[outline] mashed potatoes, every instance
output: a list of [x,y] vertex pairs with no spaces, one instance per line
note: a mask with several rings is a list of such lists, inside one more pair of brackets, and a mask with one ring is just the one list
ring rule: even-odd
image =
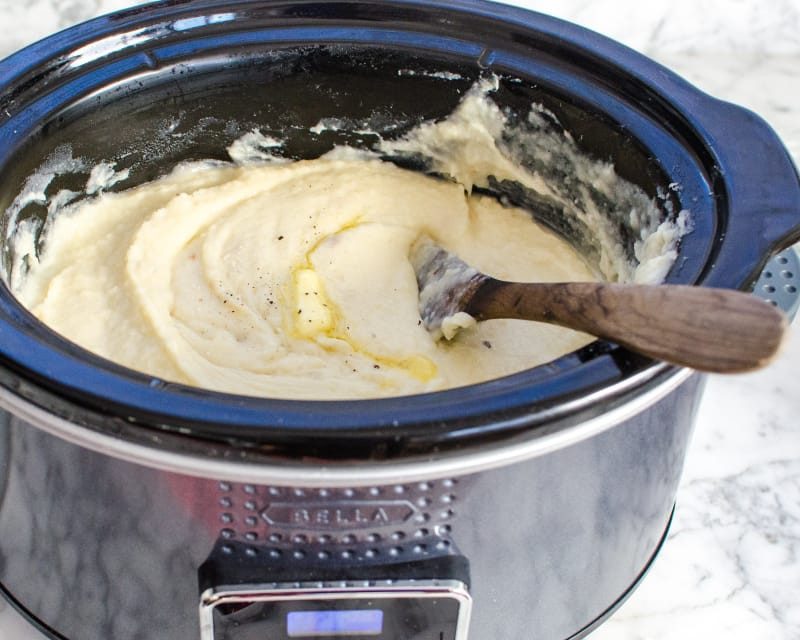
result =
[[[157,378],[236,394],[305,399],[343,399],[414,394],[489,380],[543,363],[586,344],[591,338],[562,328],[521,321],[488,321],[463,331],[452,342],[435,340],[420,323],[416,277],[409,262],[409,247],[424,233],[483,272],[505,280],[568,281],[596,279],[659,281],[672,263],[685,218],[663,222],[656,207],[641,190],[617,177],[612,166],[582,156],[567,133],[549,124],[553,117],[537,108],[513,132],[498,107],[485,96],[493,87],[485,81],[470,92],[449,119],[422,125],[401,140],[381,141],[374,152],[338,148],[319,159],[291,162],[270,155],[281,142],[255,131],[231,146],[230,155],[241,164],[186,164],[160,180],[117,194],[104,193],[98,170],[83,202],[63,207],[75,194],[55,195],[44,232],[18,225],[13,267],[8,277],[18,297],[44,323],[90,351]],[[515,184],[575,221],[575,228],[591,229],[592,267],[563,240],[535,223],[530,212],[505,205],[472,189]],[[27,202],[40,198],[54,171],[33,178],[8,215],[15,217]],[[435,177],[403,169],[382,159],[406,155],[424,158]],[[568,170],[573,177],[561,185],[514,157],[522,153],[533,167],[557,162],[556,175]],[[618,230],[624,225],[637,235],[634,260],[622,252]],[[103,164],[107,183],[125,176]],[[82,164],[69,156],[67,166]]]
[[581,258],[564,242],[533,223],[528,212],[505,208],[489,197],[467,197],[462,185],[424,176],[376,159],[339,159],[335,155],[311,161],[244,168],[188,166],[159,181],[121,194],[107,195],[60,216],[49,233],[43,258],[28,275],[19,297],[45,323],[87,349],[119,363],[164,379],[227,392],[287,398],[351,398],[407,394],[468,384],[514,372],[551,359],[585,344],[589,338],[563,329],[522,322],[485,322],[452,343],[437,343],[419,323],[416,278],[408,260],[409,246],[424,232],[481,268],[504,278],[526,280],[574,280],[594,277]]

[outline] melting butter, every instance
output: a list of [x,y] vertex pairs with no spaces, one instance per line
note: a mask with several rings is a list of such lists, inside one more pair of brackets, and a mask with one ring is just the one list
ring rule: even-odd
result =
[[296,312],[294,316],[294,327],[296,332],[306,338],[311,338],[319,334],[330,332],[334,326],[334,318],[329,304],[324,294],[319,277],[313,269],[307,268],[302,268],[295,271],[293,280],[295,289],[294,296],[296,304]]
[[320,278],[312,268],[298,268],[294,274],[294,298],[296,302],[296,310],[293,315],[294,331],[305,339],[316,340],[322,337],[332,337],[350,345],[354,352],[374,361],[373,368],[387,367],[403,371],[417,380],[424,383],[434,380],[438,372],[436,364],[429,358],[419,354],[415,354],[404,358],[393,358],[370,353],[368,348],[355,342],[342,327],[338,327],[334,314],[333,303],[325,296]]
[[406,370],[412,376],[421,382],[426,383],[436,378],[438,370],[434,362],[430,359],[421,355],[414,355],[400,362],[400,367]]

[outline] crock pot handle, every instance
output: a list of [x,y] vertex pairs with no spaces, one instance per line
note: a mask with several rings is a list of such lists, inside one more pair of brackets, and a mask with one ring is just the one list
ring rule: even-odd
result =
[[693,113],[696,123],[710,141],[707,151],[714,158],[712,184],[721,211],[727,211],[717,235],[716,255],[710,256],[709,267],[703,281],[704,285],[712,286],[736,283],[741,288],[751,288],[770,256],[800,240],[800,177],[791,157],[773,129],[761,118],[745,108],[704,96],[702,100],[710,100],[712,104],[698,104]]

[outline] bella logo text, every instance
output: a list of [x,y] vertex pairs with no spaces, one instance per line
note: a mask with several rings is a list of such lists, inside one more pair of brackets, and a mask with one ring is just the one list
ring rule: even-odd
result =
[[414,507],[406,501],[388,502],[354,502],[320,503],[273,503],[262,511],[262,517],[273,526],[312,529],[329,529],[334,528],[347,529],[390,526],[403,523],[415,513]]

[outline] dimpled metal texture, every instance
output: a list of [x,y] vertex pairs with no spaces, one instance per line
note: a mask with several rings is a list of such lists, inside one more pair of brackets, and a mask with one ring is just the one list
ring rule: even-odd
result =
[[451,534],[457,511],[459,479],[444,479],[407,484],[351,488],[308,488],[265,486],[218,482],[219,539],[247,544],[246,552],[253,556],[265,553],[273,559],[290,556],[296,560],[335,561],[358,559],[418,559],[432,554],[446,554],[452,549]]
[[800,260],[794,248],[789,248],[777,254],[768,262],[754,288],[754,293],[782,309],[793,319],[800,305]]

